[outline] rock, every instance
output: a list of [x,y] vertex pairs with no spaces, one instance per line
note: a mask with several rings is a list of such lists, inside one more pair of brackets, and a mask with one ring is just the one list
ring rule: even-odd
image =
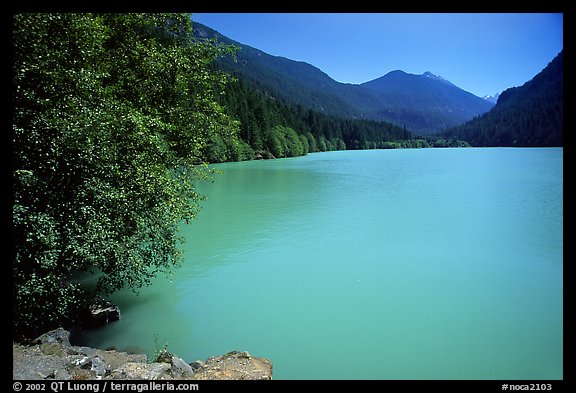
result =
[[60,357],[64,357],[66,356],[70,353],[68,352],[71,347],[68,347],[60,343],[45,343],[39,345],[40,351],[45,355],[50,355]]
[[154,362],[163,363],[171,363],[173,355],[165,349],[163,349],[154,361]]
[[129,354],[125,352],[97,350],[97,355],[102,359],[106,366],[106,369],[111,371],[117,368],[126,363],[147,363],[147,356],[144,354]]
[[67,347],[71,347],[70,340],[70,332],[61,327],[56,329],[55,329],[44,334],[32,341],[33,344],[44,344],[59,343]]
[[171,379],[173,378],[167,373],[171,366],[167,363],[154,363],[150,364],[136,363],[127,363],[112,371],[111,375],[112,379],[125,379],[131,380],[135,379],[146,380]]
[[73,375],[65,369],[59,369],[54,371],[54,379],[59,380],[68,380],[73,379]]
[[246,351],[231,351],[224,355],[226,357],[230,357],[235,356],[239,358],[251,359],[251,355]]
[[170,375],[175,378],[184,378],[192,375],[194,371],[191,366],[182,359],[176,356],[164,349],[161,352],[155,361],[155,362],[160,363],[166,363],[170,365]]
[[148,380],[161,379],[190,379],[194,380],[213,379],[272,379],[272,365],[269,359],[250,356],[248,352],[233,351],[221,356],[212,357],[203,362],[198,360],[189,365],[181,358],[164,350],[159,357],[160,361],[148,364],[146,354],[129,354],[112,350],[105,351],[96,348],[70,345],[68,332],[60,328],[42,335],[35,340],[36,345],[28,346],[13,343],[13,380],[24,380],[52,379],[61,380],[126,379]]
[[104,363],[100,357],[99,356],[95,356],[92,360],[92,362],[91,371],[95,372],[95,373],[97,377],[101,377],[105,375],[106,373],[106,368]]
[[195,362],[190,363],[191,368],[195,371],[201,368],[204,364],[204,362],[199,360],[193,361]]
[[[13,379],[57,379],[61,380],[78,379],[99,379],[105,377],[110,371],[128,363],[147,363],[147,356],[143,354],[128,354],[124,352],[110,351],[105,351],[89,347],[67,346],[57,342],[47,342],[43,339],[37,341],[45,343],[29,346],[24,346],[17,344],[13,344]],[[47,341],[54,341],[52,338]]]
[[183,377],[192,376],[193,372],[194,372],[192,367],[182,359],[176,356],[172,356],[171,367],[172,365],[171,370],[174,376],[177,377]]
[[222,356],[210,357],[205,363],[195,370],[191,379],[197,380],[272,380],[272,364],[270,360],[266,358],[254,357],[247,352],[232,351]]
[[119,320],[121,316],[120,310],[118,306],[106,300],[99,296],[96,296],[88,308],[88,312],[85,318],[86,323],[91,326],[101,326],[111,322]]
[[58,370],[65,370],[69,363],[67,357],[63,357],[51,355],[47,355],[42,352],[40,345],[30,346],[22,346],[17,344],[13,344],[13,379],[19,380],[40,379],[55,377],[60,377],[64,372]]
[[90,358],[87,356],[82,357],[84,358],[78,359],[74,362],[75,366],[79,366],[81,368],[87,368],[91,367],[92,362]]

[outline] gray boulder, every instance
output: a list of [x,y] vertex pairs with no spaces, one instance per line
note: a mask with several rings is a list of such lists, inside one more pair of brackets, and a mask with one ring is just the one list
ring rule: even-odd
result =
[[177,377],[184,377],[191,376],[193,373],[193,368],[181,358],[176,356],[172,356],[171,366],[171,370],[174,376]]
[[96,296],[88,308],[88,312],[86,318],[85,318],[88,325],[93,326],[101,326],[120,319],[121,317],[121,313],[119,307],[111,302],[106,300],[99,296]]
[[112,371],[111,376],[112,379],[133,380],[135,379],[144,380],[173,379],[168,375],[168,371],[170,368],[170,364],[161,362],[163,363],[154,363],[150,364],[140,363],[127,363]]
[[71,347],[70,338],[70,332],[61,327],[43,334],[34,340],[33,339],[32,344],[51,344],[56,343],[64,345],[66,347]]
[[199,360],[197,360],[190,363],[190,365],[193,370],[194,371],[198,370],[204,366],[204,362]]
[[95,356],[92,360],[92,362],[91,371],[95,372],[95,373],[97,377],[101,377],[105,375],[106,373],[106,368],[105,364],[99,356]]
[[192,367],[186,362],[181,358],[173,354],[166,350],[163,350],[159,355],[155,361],[159,363],[163,363],[171,365],[168,371],[171,377],[176,378],[184,378],[188,377],[192,375],[194,371]]
[[245,351],[232,351],[224,355],[212,357],[208,358],[198,369],[195,369],[194,374],[189,378],[195,380],[272,380],[272,364],[270,360],[266,358],[256,357]]

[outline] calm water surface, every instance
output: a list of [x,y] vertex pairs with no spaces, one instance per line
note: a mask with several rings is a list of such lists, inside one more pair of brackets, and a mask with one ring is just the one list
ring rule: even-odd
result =
[[122,320],[83,336],[84,344],[153,353],[155,333],[168,344],[169,350],[190,361],[235,350],[247,350],[254,355],[269,357],[274,363],[274,379],[561,379],[563,375],[563,149],[541,149],[485,148],[352,151],[317,153],[302,158],[222,164],[215,166],[224,172],[213,182],[198,186],[208,197],[196,222],[182,228],[186,261],[171,278],[160,277],[137,297],[127,290],[111,297],[122,308]]

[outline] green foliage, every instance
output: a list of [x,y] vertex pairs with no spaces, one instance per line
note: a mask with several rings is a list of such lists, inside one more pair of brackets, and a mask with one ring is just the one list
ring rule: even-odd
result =
[[301,133],[298,137],[302,146],[302,155],[307,155],[310,150],[308,139],[303,135]]
[[326,139],[323,135],[321,135],[318,141],[318,149],[320,152],[324,152],[329,150],[327,146]]
[[161,362],[171,362],[171,355],[168,351],[168,344],[165,339],[160,337],[159,333],[156,332],[154,335],[154,352],[148,359],[148,363]]
[[433,147],[470,147],[470,146],[467,142],[459,140],[451,139],[446,140],[442,138],[439,138],[433,142]]
[[191,39],[191,23],[188,14],[20,14],[13,17],[14,58],[13,71],[14,202],[13,215],[15,253],[13,261],[15,336],[29,336],[64,323],[74,317],[83,304],[83,291],[72,277],[83,270],[100,272],[97,290],[105,294],[124,287],[138,288],[148,284],[157,272],[170,272],[180,261],[178,223],[195,218],[201,198],[193,183],[208,176],[202,162],[214,141],[223,140],[230,157],[235,159],[247,154],[234,143],[239,125],[225,113],[215,99],[227,82],[225,75],[213,70],[211,62],[228,49]]
[[301,156],[307,153],[304,148],[302,141],[296,132],[291,127],[276,126],[268,132],[267,143],[267,148],[276,158]]
[[308,149],[309,152],[315,152],[319,151],[316,140],[314,136],[311,132],[306,132],[305,136],[308,143],[309,148]]
[[458,140],[454,139],[448,139],[448,140],[438,137],[433,136],[429,136],[424,139],[409,139],[386,142],[377,146],[376,148],[388,149],[411,148],[429,148],[434,147],[438,148],[445,147],[470,147],[470,145],[465,141]]

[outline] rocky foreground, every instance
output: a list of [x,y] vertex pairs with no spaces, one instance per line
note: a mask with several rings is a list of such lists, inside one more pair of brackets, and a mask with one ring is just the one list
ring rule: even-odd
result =
[[13,343],[13,379],[18,380],[40,379],[69,380],[93,380],[104,379],[127,380],[205,380],[209,379],[224,380],[272,380],[272,364],[269,359],[250,356],[248,352],[233,351],[221,356],[212,357],[204,361],[196,361],[190,364],[165,350],[154,362],[149,362],[146,354],[130,354],[113,350],[102,350],[89,347],[74,346],[69,342],[70,333],[60,327],[37,338],[30,347]]

